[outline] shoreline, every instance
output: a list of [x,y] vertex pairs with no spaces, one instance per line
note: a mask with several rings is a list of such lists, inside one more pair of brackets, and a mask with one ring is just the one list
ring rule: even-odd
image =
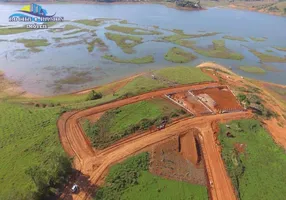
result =
[[[279,16],[286,17],[286,15],[281,12],[277,13],[275,12],[271,12],[263,10],[257,10],[250,7],[241,7],[237,5],[231,4],[226,5],[208,6],[207,5],[200,9],[196,9],[189,7],[179,7],[174,4],[175,3],[165,2],[115,2],[109,2],[111,3],[106,2],[102,2],[84,1],[61,2],[44,2],[30,1],[28,2],[0,2],[0,5],[25,5],[28,3],[38,3],[43,5],[56,4],[63,4],[61,5],[70,4],[76,4],[99,5],[121,5],[142,4],[154,4],[166,6],[168,8],[172,8],[177,10],[190,11],[197,11],[208,10],[208,8],[214,7],[228,9],[242,10],[255,12],[262,13],[275,16]],[[204,2],[201,3],[204,4]]]
[[32,98],[38,98],[43,97],[43,96],[36,94],[35,94],[28,92],[21,87],[16,81],[11,80],[8,78],[6,76],[4,72],[0,71],[0,100],[3,99],[11,97],[15,97]]

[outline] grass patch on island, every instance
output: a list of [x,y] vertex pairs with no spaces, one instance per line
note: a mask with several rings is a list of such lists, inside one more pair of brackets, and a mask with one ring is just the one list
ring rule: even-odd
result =
[[261,68],[267,71],[274,72],[280,72],[283,70],[280,70],[273,66],[267,65],[262,65]]
[[247,40],[242,37],[230,36],[226,35],[222,37],[225,39],[232,40],[244,42],[249,42]]
[[29,29],[25,27],[20,27],[16,28],[0,28],[0,35],[6,35],[15,34],[27,32],[33,31],[35,29]]
[[260,37],[262,38],[256,37],[250,37],[251,40],[257,42],[263,42],[267,40],[267,38],[265,37]]
[[[285,169],[286,165],[286,158],[285,151],[275,143],[268,132],[261,126],[260,122],[252,119],[246,119],[242,120],[237,120],[227,124],[231,125],[229,130],[224,124],[220,125],[219,141],[222,146],[222,154],[228,173],[237,192],[238,199],[244,200],[248,199],[255,200],[268,199],[283,200],[285,199],[286,187],[285,183],[286,177]],[[232,136],[231,138],[226,135],[228,131]]]
[[130,54],[134,52],[133,47],[139,44],[143,43],[143,38],[134,36],[124,35],[117,34],[111,33],[107,32],[109,33],[105,33],[105,35],[109,40],[113,40],[124,52]]
[[191,61],[197,58],[196,56],[189,52],[187,52],[182,49],[177,47],[174,47],[170,49],[167,53],[166,55],[165,53],[165,59],[172,62],[177,63],[186,63]]
[[64,35],[71,35],[83,32],[87,32],[89,30],[85,29],[80,29],[82,30],[77,30],[67,33],[62,34]]
[[92,20],[85,19],[81,20],[76,20],[73,22],[78,23],[89,26],[98,26],[102,24],[102,20],[98,20],[94,19]]
[[130,27],[114,25],[112,25],[110,26],[105,28],[105,29],[113,31],[115,31],[128,34],[137,35],[159,35],[163,33],[157,31],[144,29],[142,28]]
[[264,74],[265,72],[265,70],[261,68],[254,66],[240,66],[239,69],[246,72],[251,73],[260,74]]
[[275,48],[277,50],[282,51],[286,51],[286,47],[272,47]]
[[174,30],[172,31],[176,33],[177,34],[173,35],[164,37],[162,39],[169,42],[174,42],[178,40],[185,39],[197,38],[204,37],[214,36],[220,33],[216,32],[214,32],[198,34],[186,34],[181,30]]
[[105,55],[102,57],[108,60],[110,60],[114,62],[121,63],[127,63],[138,64],[142,64],[153,63],[154,61],[154,57],[150,55],[148,56],[138,58],[128,59],[130,60],[122,59],[121,59],[115,56],[111,55]]
[[225,41],[223,40],[214,40],[213,42],[213,46],[208,48],[201,48],[190,44],[190,48],[192,48],[197,53],[207,57],[220,58],[224,59],[241,60],[245,57],[239,53],[233,52],[229,49],[225,47]]
[[161,200],[172,199],[182,199],[203,200],[207,200],[208,198],[207,188],[206,187],[173,180],[170,180],[156,176],[152,174],[148,171],[150,159],[149,154],[144,152],[130,158],[121,163],[114,165],[110,170],[107,176],[106,181],[102,188],[101,187],[94,198],[98,200],[107,199],[136,199],[140,200],[151,199]]
[[277,56],[264,53],[259,52],[253,49],[248,50],[251,52],[260,59],[261,62],[278,62],[282,63],[286,62],[286,57],[281,57]]
[[113,109],[105,112],[98,121],[92,124],[87,120],[83,122],[83,127],[86,133],[90,138],[92,143],[95,148],[101,149],[105,148],[113,143],[118,140],[137,131],[142,130],[147,130],[153,125],[157,124],[161,124],[163,120],[167,121],[174,117],[186,114],[186,112],[179,107],[164,99],[151,99],[153,100],[143,101]]

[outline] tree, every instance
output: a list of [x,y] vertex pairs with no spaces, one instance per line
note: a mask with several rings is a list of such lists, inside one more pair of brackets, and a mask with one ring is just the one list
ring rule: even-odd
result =
[[95,92],[93,89],[88,95],[86,99],[86,101],[99,99],[102,98],[102,94],[99,92]]

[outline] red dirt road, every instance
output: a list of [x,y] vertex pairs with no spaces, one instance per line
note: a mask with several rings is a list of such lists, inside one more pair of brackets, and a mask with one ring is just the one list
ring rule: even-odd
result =
[[[210,86],[219,85],[216,83],[203,84],[188,86],[181,86],[176,88],[166,89],[149,93],[103,105],[85,110],[71,113],[66,113],[62,115],[58,122],[59,133],[62,144],[66,152],[71,156],[75,156],[75,168],[79,170],[84,174],[90,176],[89,180],[91,184],[97,185],[110,166],[120,161],[133,154],[143,150],[148,147],[159,142],[166,140],[176,135],[185,133],[192,128],[197,128],[201,132],[200,137],[203,154],[205,159],[207,172],[211,185],[210,191],[212,199],[217,200],[229,200],[236,199],[234,191],[230,180],[228,176],[221,157],[219,148],[217,147],[215,135],[211,125],[213,122],[226,121],[235,119],[251,117],[253,115],[248,112],[241,112],[183,119],[173,123],[164,129],[159,131],[140,134],[117,143],[101,151],[94,151],[89,141],[82,130],[79,124],[79,119],[114,108],[139,101],[151,98],[154,96],[160,96],[169,93]],[[89,199],[90,191],[81,191],[78,195],[73,195],[73,199]]]

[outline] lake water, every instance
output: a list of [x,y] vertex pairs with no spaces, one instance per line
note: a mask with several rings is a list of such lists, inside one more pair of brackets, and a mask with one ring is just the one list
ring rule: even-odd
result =
[[[8,77],[13,80],[20,81],[25,90],[42,95],[51,95],[57,93],[65,93],[102,84],[140,72],[170,66],[179,66],[164,59],[164,54],[175,44],[151,41],[161,36],[144,36],[144,43],[135,47],[136,53],[132,54],[126,54],[112,41],[105,38],[105,27],[111,24],[117,24],[119,21],[107,21],[103,26],[91,28],[96,30],[96,35],[108,44],[109,51],[105,52],[96,47],[92,53],[87,52],[87,44],[80,44],[58,48],[52,37],[62,37],[63,33],[53,33],[43,30],[5,36],[0,35],[0,39],[9,40],[0,42],[0,70],[4,71]],[[201,56],[187,48],[183,48],[199,56],[195,61],[182,65],[193,66],[204,61],[213,61],[227,66],[231,66],[236,73],[249,77],[282,84],[286,84],[286,63],[264,63],[282,70],[281,72],[268,72],[262,75],[249,74],[237,69],[242,65],[262,66],[258,58],[248,51],[247,46],[260,51],[273,50],[272,55],[285,56],[286,52],[278,51],[272,48],[273,46],[286,47],[286,18],[248,11],[213,8],[202,11],[182,11],[159,5],[144,5],[138,4],[112,5],[50,4],[42,6],[50,13],[55,13],[59,16],[63,16],[67,20],[102,18],[110,18],[123,19],[144,28],[152,28],[152,26],[159,26],[161,31],[168,35],[173,33],[161,29],[181,29],[186,33],[197,34],[203,32],[220,32],[221,34],[214,36],[195,39],[199,46],[207,46],[212,44],[212,40],[221,38],[225,35],[238,36],[247,38],[252,37],[264,37],[269,38],[264,42],[256,42],[252,41],[244,42],[226,40],[226,47],[242,54],[246,57],[241,61],[211,58]],[[20,38],[47,38],[52,44],[39,53],[31,53],[26,50],[23,44],[11,41]],[[156,63],[142,65],[113,63],[100,57],[106,53],[112,54],[123,59],[153,55]],[[7,21],[9,17],[14,11],[21,9],[24,5],[0,5],[0,25],[13,25]],[[85,72],[85,79],[73,84],[65,84],[58,88],[54,84],[69,76],[78,76],[81,71]],[[83,38],[90,38],[90,33],[78,33]],[[72,42],[76,39],[69,39],[62,42]]]

